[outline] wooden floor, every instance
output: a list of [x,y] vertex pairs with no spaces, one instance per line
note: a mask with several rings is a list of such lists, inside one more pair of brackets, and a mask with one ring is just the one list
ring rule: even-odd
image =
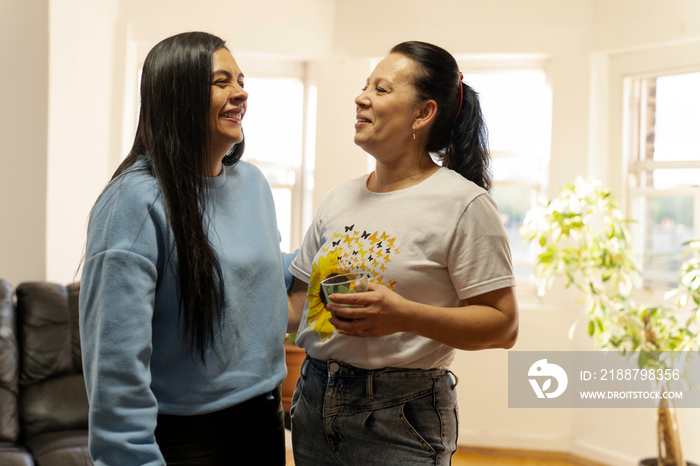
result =
[[[553,452],[534,452],[530,453],[522,450],[465,449],[461,449],[453,457],[452,462],[452,466],[605,466],[600,463],[595,462],[563,453]],[[287,465],[293,466],[294,462],[291,450],[287,450]]]
[[453,456],[452,466],[457,466],[581,466],[583,463],[579,461],[572,461],[561,458],[532,457],[520,456],[504,456],[480,454],[458,453]]

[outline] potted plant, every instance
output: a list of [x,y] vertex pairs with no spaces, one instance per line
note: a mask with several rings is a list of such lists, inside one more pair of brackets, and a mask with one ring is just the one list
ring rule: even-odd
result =
[[[679,285],[667,296],[674,299],[658,305],[644,305],[633,300],[633,292],[638,289],[639,277],[634,254],[629,243],[628,219],[623,217],[610,191],[602,189],[597,181],[586,181],[579,177],[575,183],[562,186],[558,197],[539,205],[527,213],[521,232],[523,239],[536,245],[535,274],[539,295],[543,294],[557,277],[563,278],[565,287],[576,287],[581,293],[581,301],[587,305],[588,332],[598,348],[616,350],[626,355],[637,354],[640,368],[664,369],[673,367],[672,356],[698,351],[700,347],[699,327],[700,321],[700,239],[687,243],[691,256],[679,270]],[[655,464],[666,466],[685,466],[674,410],[664,398],[657,406],[658,458],[651,463],[646,460],[639,464]]]

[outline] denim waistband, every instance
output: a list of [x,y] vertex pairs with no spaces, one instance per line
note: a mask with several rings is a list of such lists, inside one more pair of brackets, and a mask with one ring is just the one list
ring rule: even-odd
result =
[[310,367],[318,371],[326,372],[329,377],[366,378],[393,378],[397,379],[420,378],[434,378],[449,375],[452,379],[452,386],[455,387],[458,383],[458,378],[453,372],[447,369],[434,368],[430,369],[408,368],[401,368],[389,367],[377,369],[365,369],[356,367],[338,360],[330,360],[324,361],[312,358],[307,355],[301,367],[301,375],[306,376]]
[[304,381],[304,393],[324,416],[330,416],[343,412],[353,412],[377,409],[409,402],[427,396],[437,396],[436,393],[445,390],[454,391],[457,384],[457,378],[451,371],[444,369],[420,369],[386,368],[371,370],[358,368],[336,360],[321,361],[307,356],[301,368],[301,374]]

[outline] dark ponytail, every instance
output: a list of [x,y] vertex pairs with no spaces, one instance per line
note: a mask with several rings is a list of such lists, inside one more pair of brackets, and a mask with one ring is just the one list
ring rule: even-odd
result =
[[[189,32],[170,37],[157,44],[149,53],[144,63],[141,86],[141,103],[139,121],[133,146],[129,154],[113,175],[113,179],[121,175],[138,160],[144,160],[147,168],[158,182],[172,235],[176,256],[179,299],[184,325],[184,339],[204,363],[207,349],[213,346],[216,335],[215,329],[224,307],[224,282],[220,263],[210,244],[207,234],[206,176],[210,161],[209,115],[211,84],[212,56],[215,51],[225,47],[225,42],[216,36],[202,32]],[[232,148],[222,163],[231,165],[240,159],[244,146],[241,142]]]
[[[413,78],[413,83],[420,101],[435,100],[437,104],[437,113],[431,126],[427,144],[427,150],[438,157],[444,166],[455,171],[484,189],[489,190],[491,185],[489,170],[490,155],[488,147],[488,134],[481,110],[477,93],[469,86],[462,82],[458,66],[453,56],[444,49],[428,43],[416,41],[408,41],[397,45],[391,49],[391,53],[399,53],[413,60],[418,66]],[[458,102],[461,95],[462,103]]]

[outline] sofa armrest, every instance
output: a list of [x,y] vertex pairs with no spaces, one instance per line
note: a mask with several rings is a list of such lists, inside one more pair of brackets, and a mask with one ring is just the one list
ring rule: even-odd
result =
[[46,433],[38,435],[28,441],[27,446],[31,452],[37,465],[44,466],[93,466],[88,449],[88,430],[66,430],[64,431]]
[[[18,368],[19,362],[18,347],[16,335],[16,317],[12,298],[13,294],[13,289],[7,281],[0,279],[0,404],[0,442],[17,443],[19,436],[18,397]],[[6,464],[1,460],[0,464]]]
[[23,448],[18,446],[4,445],[0,445],[0,465],[7,466],[34,466],[35,464],[31,455]]

